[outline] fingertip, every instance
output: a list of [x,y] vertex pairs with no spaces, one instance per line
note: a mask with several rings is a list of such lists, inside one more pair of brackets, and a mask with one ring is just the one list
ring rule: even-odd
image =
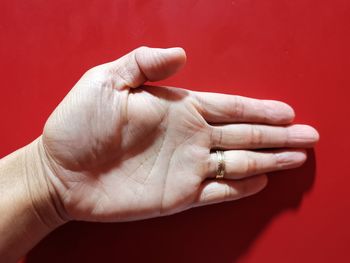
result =
[[187,60],[187,56],[185,51],[183,48],[179,47],[172,47],[170,48],[162,49],[167,55],[170,58],[168,59],[172,59],[174,64],[177,65],[178,68],[175,70],[177,71],[184,66]]
[[245,192],[247,197],[248,196],[253,195],[258,193],[264,189],[267,186],[268,182],[268,178],[266,174],[262,174],[247,178],[242,180],[246,180],[247,185],[245,186],[247,190]]
[[179,58],[180,58],[185,61],[186,61],[187,57],[186,52],[182,47],[170,47],[172,48],[163,49],[165,50],[172,53]]
[[263,174],[259,176],[261,178],[258,180],[261,180],[260,185],[261,183],[261,187],[259,191],[257,192],[259,192],[265,188],[266,188],[266,187],[268,183],[268,176],[265,174]]
[[318,142],[320,137],[319,132],[313,127],[308,125],[304,125],[307,127],[310,138],[312,141],[312,143],[316,143]]
[[274,153],[277,158],[278,165],[283,169],[290,169],[299,167],[304,164],[307,158],[307,154],[305,150],[303,149],[293,149],[289,150],[285,150]]
[[288,104],[284,102],[280,102],[279,101],[281,110],[280,119],[281,123],[288,124],[292,123],[294,121],[295,117],[295,112],[293,108]]
[[318,131],[313,127],[311,127],[313,130],[315,139],[315,143],[317,143],[320,139],[320,135]]
[[318,142],[320,137],[318,132],[314,127],[307,125],[299,124],[294,125],[290,126],[291,131],[290,134],[291,135],[293,140],[296,141],[298,141],[307,144],[308,146],[312,146]]
[[284,106],[286,110],[286,116],[287,116],[286,118],[289,123],[293,122],[295,118],[295,111],[289,104],[282,102],[282,103]]
[[178,71],[185,65],[186,61],[186,54],[183,48],[178,47],[170,48],[152,48],[143,46],[137,49],[135,53],[136,60],[139,66],[143,73],[149,81],[156,81],[164,79],[174,74]]
[[300,165],[304,164],[307,159],[307,153],[305,149],[299,149],[294,151],[295,155],[294,153],[294,158],[295,162],[299,164]]
[[272,100],[267,100],[269,101],[265,101],[265,105],[267,106],[268,112],[269,117],[274,124],[289,124],[293,122],[295,118],[295,112],[293,108],[288,104],[284,102]]

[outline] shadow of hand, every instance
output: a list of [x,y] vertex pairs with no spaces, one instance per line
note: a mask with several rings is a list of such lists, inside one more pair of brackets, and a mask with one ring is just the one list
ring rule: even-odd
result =
[[298,209],[305,193],[311,190],[314,182],[316,171],[316,165],[314,150],[308,150],[308,161],[300,168],[288,171],[277,172],[270,176],[268,187],[258,195],[235,202],[226,203],[194,209],[173,216],[127,223],[109,224],[71,223],[59,229],[51,235],[28,255],[27,263],[54,262],[92,262],[167,262],[171,263],[184,262],[219,262],[224,263],[235,262],[248,251],[254,241],[258,239],[260,234],[268,225],[270,221],[281,213],[293,209]]

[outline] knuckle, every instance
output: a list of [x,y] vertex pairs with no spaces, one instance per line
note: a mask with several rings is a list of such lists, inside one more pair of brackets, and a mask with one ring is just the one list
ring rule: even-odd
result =
[[97,65],[99,66],[95,66],[89,69],[84,73],[84,77],[95,78],[98,76],[100,76],[103,71],[104,68],[103,65]]
[[149,47],[142,45],[144,46],[140,46],[135,49],[135,53],[141,52],[145,52],[145,51],[149,50]]
[[273,163],[276,168],[282,168],[284,166],[284,162],[282,158],[280,157],[280,153],[272,153]]
[[243,119],[245,108],[242,98],[239,96],[234,96],[234,100],[233,107],[228,112],[230,113],[230,117],[234,119]]
[[224,188],[224,197],[223,195],[224,200],[228,200],[232,198],[234,193],[233,194],[233,190],[232,187],[228,184],[226,184]]
[[263,109],[262,120],[260,120],[264,123],[268,121],[270,118],[271,120],[272,115],[271,117],[271,111],[270,107],[267,102],[262,100]]
[[208,116],[209,114],[208,110],[208,106],[206,102],[202,96],[200,96],[198,92],[194,91],[188,91],[190,94],[189,98],[190,97],[192,98],[192,102],[194,106],[197,110],[202,116]]
[[217,161],[215,159],[214,154],[209,154],[209,157],[207,158],[203,158],[202,165],[203,163],[203,167],[201,173],[202,174],[206,176],[206,177],[210,177],[215,176],[216,169],[217,163]]
[[256,158],[252,157],[250,154],[246,153],[246,160],[244,172],[246,174],[253,174],[257,172],[258,164]]
[[250,129],[249,141],[249,145],[252,146],[254,146],[261,145],[263,141],[263,133],[262,128],[259,127],[255,125],[252,125]]
[[210,141],[211,141],[213,145],[219,146],[222,145],[223,141],[223,130],[220,128],[215,127],[211,127],[210,137]]
[[283,142],[282,141],[283,147],[287,147],[289,146],[290,136],[291,136],[290,134],[290,130],[287,128],[285,128],[284,131],[285,132]]
[[87,87],[91,88],[96,89],[104,88],[113,86],[113,82],[110,75],[108,73],[103,66],[100,65],[92,68],[86,71],[82,77],[80,81],[80,83]]

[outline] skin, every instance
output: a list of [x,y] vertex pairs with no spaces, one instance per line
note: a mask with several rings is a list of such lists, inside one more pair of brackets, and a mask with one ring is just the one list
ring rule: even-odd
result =
[[[57,227],[71,220],[118,222],[142,219],[172,214],[197,206],[234,200],[254,194],[263,189],[267,183],[267,172],[298,167],[307,159],[303,148],[314,146],[319,137],[317,131],[310,126],[291,124],[294,118],[294,110],[285,103],[267,100],[258,100],[231,95],[200,92],[171,87],[157,87],[143,84],[147,81],[162,80],[175,73],[186,63],[185,53],[181,48],[157,49],[141,47],[115,61],[98,66],[88,71],[77,83],[52,114],[46,123],[43,133],[37,140],[0,161],[0,181],[4,187],[1,193],[0,212],[7,211],[5,218],[0,219],[0,257],[10,263],[25,253],[43,237]],[[226,173],[224,179],[215,179],[217,164],[216,149],[225,150]],[[5,231],[10,225],[13,230],[13,218],[20,218],[18,232]]]

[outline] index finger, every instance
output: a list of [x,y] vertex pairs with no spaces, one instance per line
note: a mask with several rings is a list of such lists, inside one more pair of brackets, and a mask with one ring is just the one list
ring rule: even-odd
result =
[[242,123],[256,123],[278,125],[290,124],[293,120],[295,116],[294,110],[287,104],[283,102],[272,100],[264,100],[254,99],[246,97],[233,95],[205,92],[193,92],[199,104],[199,109],[201,114],[208,123],[234,123],[238,122]]

